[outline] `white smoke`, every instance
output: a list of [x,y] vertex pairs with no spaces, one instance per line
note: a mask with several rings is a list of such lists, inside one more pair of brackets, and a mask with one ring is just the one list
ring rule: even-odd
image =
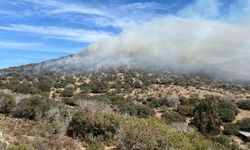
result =
[[62,60],[56,63],[66,67],[72,68],[72,66],[78,67],[89,68],[118,67],[125,65],[133,65],[144,68],[151,67],[158,67],[172,69],[182,70],[190,72],[197,71],[211,71],[215,69],[228,72],[232,72],[235,75],[229,78],[241,78],[250,79],[250,68],[246,66],[250,65],[250,23],[248,18],[246,18],[250,11],[250,0],[240,1],[238,6],[228,6],[230,10],[227,15],[220,14],[221,4],[219,0],[213,0],[209,1],[201,0],[180,10],[177,15],[158,17],[148,22],[124,29],[119,36],[106,39],[93,43],[82,52],[70,58]]

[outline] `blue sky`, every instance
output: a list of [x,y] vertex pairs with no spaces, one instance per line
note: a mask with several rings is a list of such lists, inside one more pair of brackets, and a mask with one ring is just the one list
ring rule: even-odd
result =
[[[116,36],[120,34],[125,29],[156,18],[168,15],[177,15],[185,17],[190,17],[195,10],[196,17],[198,13],[202,18],[217,19],[222,19],[228,11],[232,11],[238,7],[242,3],[237,3],[242,0],[235,1],[229,0],[211,0],[212,3],[203,0],[203,8],[198,5],[194,5],[198,7],[189,7],[198,1],[196,0],[156,0],[154,1],[140,0],[58,0],[1,0],[0,5],[0,68],[3,68],[25,64],[38,62],[71,54],[80,51],[90,43],[109,37]],[[220,7],[213,6],[217,1]],[[216,13],[219,9],[220,13]]]

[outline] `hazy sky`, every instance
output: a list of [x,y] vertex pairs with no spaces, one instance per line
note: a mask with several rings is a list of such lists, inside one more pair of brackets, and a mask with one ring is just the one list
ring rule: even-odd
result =
[[[226,36],[227,41],[232,41],[231,44],[238,44],[237,37],[245,36],[249,38],[244,32],[248,32],[250,16],[250,0],[157,0],[155,1],[137,0],[63,0],[2,0],[0,3],[0,68],[37,62],[66,55],[80,51],[90,43],[102,40],[103,39],[117,36],[125,30],[138,27],[141,24],[160,18],[165,18],[171,16],[188,19],[202,19],[201,23],[205,23],[213,27],[217,27],[219,21],[223,24],[218,27],[225,27],[227,31],[232,31],[229,36]],[[200,36],[208,32],[202,28],[197,28],[202,30],[195,31],[196,27],[189,24],[190,29],[181,30],[184,35],[186,31],[200,32]],[[247,49],[250,40],[246,38],[245,44]],[[159,28],[161,22],[157,22]],[[237,31],[235,38],[234,31]],[[238,25],[241,29],[237,30]],[[232,42],[236,39],[236,43]],[[201,25],[199,23],[194,25]],[[145,36],[151,34],[147,33]]]

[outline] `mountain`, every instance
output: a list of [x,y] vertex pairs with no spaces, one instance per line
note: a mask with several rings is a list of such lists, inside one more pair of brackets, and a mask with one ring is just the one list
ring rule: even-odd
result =
[[36,69],[38,66],[43,67],[41,66],[45,66],[49,64],[53,64],[59,61],[72,57],[74,55],[70,55],[68,56],[62,57],[55,59],[48,60],[43,62],[30,64],[14,67],[7,68],[5,69],[1,69],[0,71],[0,75],[18,74],[33,74],[42,73],[51,72],[51,70],[40,70],[40,73],[38,69]]
[[[4,110],[4,113],[0,113],[0,128],[3,128],[0,142],[6,145],[15,146],[15,149],[34,149],[48,148],[63,149],[84,150],[93,145],[93,137],[102,149],[125,149],[120,146],[125,144],[128,148],[144,145],[143,149],[164,149],[170,145],[174,149],[237,149],[238,145],[233,142],[232,136],[227,136],[225,131],[231,132],[231,128],[227,127],[228,122],[248,122],[250,111],[238,109],[249,103],[250,91],[250,86],[246,84],[237,84],[216,79],[229,79],[234,76],[234,68],[241,67],[234,64],[234,60],[227,63],[219,63],[213,66],[204,63],[198,67],[186,60],[181,61],[185,67],[177,68],[171,68],[168,63],[147,63],[151,60],[135,59],[139,56],[133,57],[129,63],[121,63],[118,59],[125,58],[120,56],[114,57],[97,57],[88,51],[38,63],[0,70],[0,110]],[[203,130],[199,128],[199,122],[204,123],[207,129],[205,135]],[[214,123],[212,132],[210,123],[221,119],[223,123]],[[217,131],[226,135],[221,136],[213,135]],[[220,124],[224,125],[224,132],[220,131]],[[223,145],[217,142],[222,140],[228,142]],[[248,59],[236,61],[242,61],[242,68]],[[210,116],[211,111],[216,112],[214,116]],[[203,102],[213,101],[212,105]],[[239,145],[246,147],[247,143]],[[195,124],[190,124],[195,119]],[[139,136],[144,138],[137,140]],[[97,149],[95,144],[93,149]],[[194,125],[198,128],[193,129]],[[237,106],[242,101],[241,105]]]
[[222,62],[205,63],[202,61],[192,60],[184,58],[178,63],[166,61],[167,62],[161,61],[157,62],[154,58],[150,59],[143,59],[142,56],[129,53],[125,55],[117,55],[116,57],[108,55],[100,56],[93,52],[86,49],[85,51],[56,59],[46,61],[39,63],[29,64],[17,67],[12,67],[5,69],[0,70],[0,75],[21,74],[44,74],[48,73],[65,74],[73,75],[76,74],[83,74],[87,72],[96,71],[101,71],[105,72],[105,70],[119,69],[128,70],[126,69],[142,70],[152,72],[168,72],[186,74],[197,74],[203,76],[211,77],[215,79],[219,79],[231,81],[250,82],[250,68],[246,66],[250,63],[250,58],[238,59],[227,61]]

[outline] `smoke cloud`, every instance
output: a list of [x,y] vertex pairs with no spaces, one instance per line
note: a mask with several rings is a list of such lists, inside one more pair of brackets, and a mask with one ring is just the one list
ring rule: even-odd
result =
[[250,80],[250,67],[247,67],[250,63],[250,21],[248,16],[250,15],[250,0],[240,0],[235,4],[229,5],[227,10],[223,10],[224,14],[222,14],[222,3],[218,0],[198,0],[193,3],[180,10],[176,15],[171,15],[159,17],[142,24],[124,29],[122,33],[118,36],[101,40],[91,44],[81,52],[70,57],[42,66],[56,71],[60,68],[64,70],[72,70],[81,68],[87,70],[109,67],[134,66],[146,69],[159,68],[167,70],[176,70],[182,72],[203,72],[211,75],[218,76],[228,79],[239,79]]

